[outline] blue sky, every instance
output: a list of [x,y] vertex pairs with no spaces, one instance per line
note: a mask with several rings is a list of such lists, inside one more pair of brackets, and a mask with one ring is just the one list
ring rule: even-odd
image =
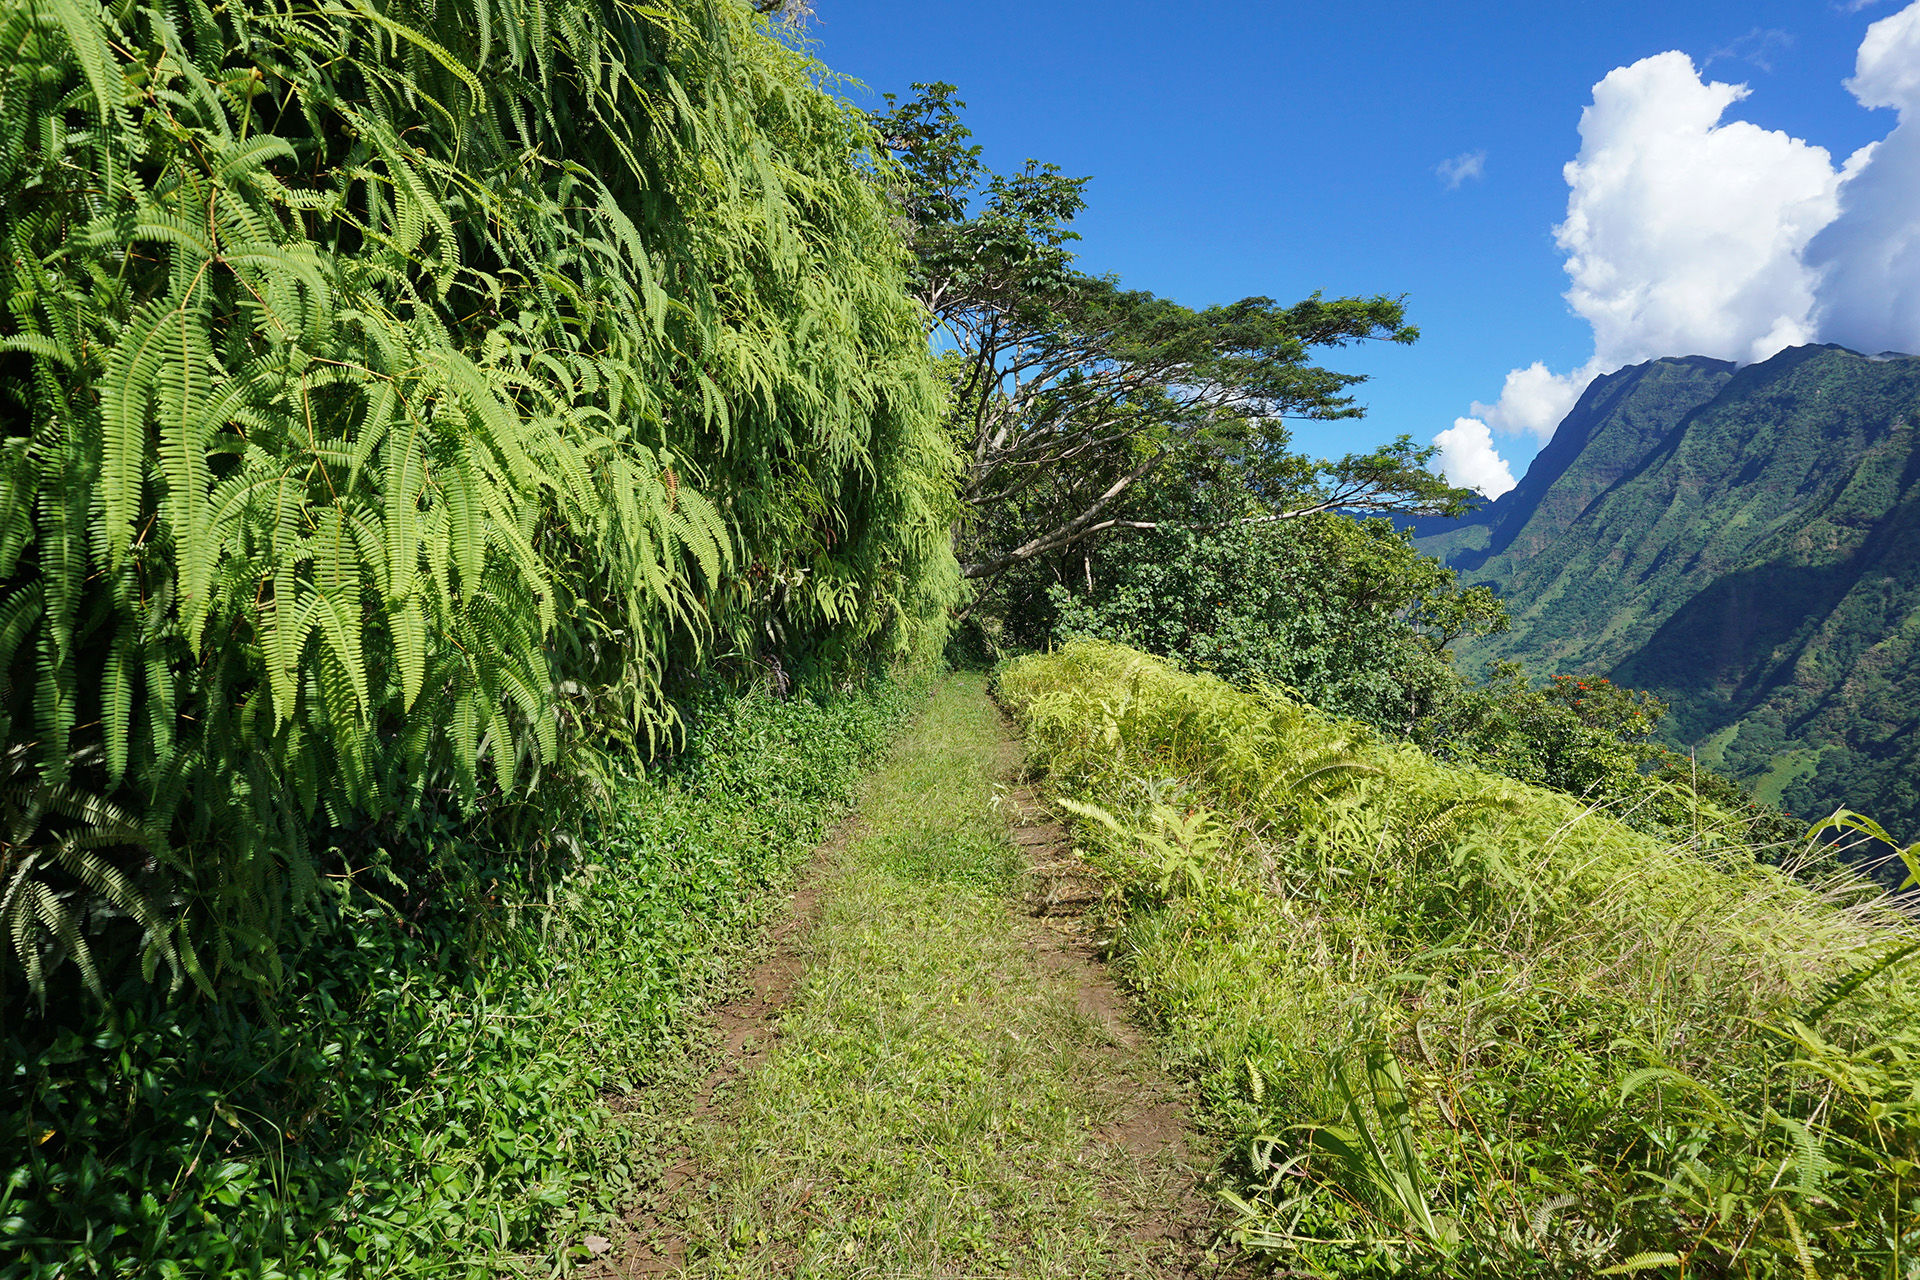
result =
[[[1895,111],[1866,109],[1844,85],[1870,23],[1902,11],[1898,3],[1763,2],[1422,5],[1370,2],[1319,5],[1061,0],[1051,3],[818,0],[808,31],[823,62],[867,86],[847,91],[862,106],[920,80],[956,83],[990,164],[1006,169],[1032,156],[1093,177],[1079,248],[1083,267],[1196,306],[1260,293],[1288,301],[1308,293],[1404,293],[1424,336],[1417,346],[1333,354],[1328,364],[1370,374],[1364,422],[1300,427],[1301,448],[1334,455],[1406,432],[1425,442],[1480,402],[1499,402],[1506,373],[1537,361],[1567,377],[1595,355],[1595,332],[1563,299],[1569,280],[1552,230],[1569,212],[1564,166],[1581,152],[1580,116],[1609,72],[1669,50],[1687,54],[1706,80],[1746,84],[1750,93],[1724,114],[1826,149],[1834,164],[1893,129]],[[1541,440],[1490,403],[1494,442],[1518,474]],[[1483,155],[1482,169],[1451,185],[1437,168],[1452,159]]]

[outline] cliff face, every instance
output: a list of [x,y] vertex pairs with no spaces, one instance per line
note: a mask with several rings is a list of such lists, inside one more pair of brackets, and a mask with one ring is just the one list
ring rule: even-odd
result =
[[1650,362],[1595,382],[1517,489],[1467,520],[1421,528],[1423,547],[1506,596],[1515,627],[1468,650],[1470,664],[1516,657],[1535,671],[1592,670],[1655,692],[1673,705],[1666,736],[1802,814],[1815,814],[1845,803],[1909,832],[1919,832],[1920,612],[1920,358],[1869,358],[1831,346],[1797,348],[1745,369],[1699,358]]
[[1462,571],[1480,569],[1490,558],[1503,555],[1530,556],[1565,531],[1599,495],[1637,468],[1688,412],[1711,401],[1735,370],[1731,363],[1699,357],[1648,362],[1602,377],[1589,387],[1514,489],[1462,521],[1425,519],[1415,527],[1428,550]]

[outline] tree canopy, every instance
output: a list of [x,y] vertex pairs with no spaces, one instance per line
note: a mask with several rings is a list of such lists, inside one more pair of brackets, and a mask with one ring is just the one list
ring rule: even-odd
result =
[[1315,353],[1368,341],[1413,342],[1418,335],[1398,297],[1309,298],[1288,306],[1262,296],[1198,310],[1076,270],[1070,248],[1087,181],[1033,160],[1010,175],[988,171],[963,122],[952,85],[923,84],[915,98],[876,118],[879,134],[901,163],[894,199],[907,220],[916,262],[915,291],[928,310],[950,384],[952,434],[965,459],[960,555],[964,575],[991,585],[1012,569],[1116,531],[1156,528],[1175,516],[1141,505],[1142,482],[1174,461],[1227,460],[1240,484],[1212,521],[1276,521],[1328,510],[1447,512],[1460,510],[1465,496],[1426,469],[1432,454],[1408,440],[1334,461],[1308,459],[1291,450],[1289,419],[1354,419],[1364,412],[1351,392],[1364,378],[1317,366]]

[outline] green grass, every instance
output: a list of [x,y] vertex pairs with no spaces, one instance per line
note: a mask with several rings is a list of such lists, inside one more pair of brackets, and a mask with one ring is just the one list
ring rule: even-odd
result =
[[954,676],[939,686],[921,721],[870,783],[857,829],[819,870],[820,914],[803,944],[809,965],[769,1057],[725,1100],[699,1151],[704,1174],[686,1204],[690,1275],[705,1277],[1082,1277],[1174,1275],[1166,1245],[1139,1237],[1186,1189],[1183,1172],[1167,1157],[1137,1158],[1105,1133],[1151,1085],[1138,1053],[1118,1044],[1106,1022],[1081,1010],[1076,978],[1035,949],[1043,927],[1017,914],[1011,900],[1023,870],[1006,833],[1001,784],[1017,756],[978,676]]
[[1816,892],[1708,831],[1671,846],[1560,794],[1444,765],[1272,692],[1244,692],[1113,646],[1079,644],[1012,664],[1001,683],[1054,790],[1084,817],[1078,835],[1111,884],[1117,951],[1168,1051],[1196,1081],[1212,1123],[1230,1140],[1239,1239],[1298,1272],[1333,1277],[1599,1277],[1908,1280],[1920,1275],[1920,1025],[1919,934],[1856,881]]
[[[1788,789],[1817,775],[1822,756],[1834,748],[1828,747],[1818,748],[1801,748],[1777,753],[1768,760],[1766,770],[1751,783],[1754,794],[1767,803],[1783,804]],[[1728,740],[1737,735],[1738,726],[1731,726],[1722,732]]]

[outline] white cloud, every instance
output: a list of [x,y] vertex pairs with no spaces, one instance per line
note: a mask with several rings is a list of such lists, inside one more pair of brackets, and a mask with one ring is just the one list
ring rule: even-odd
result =
[[1871,24],[1857,54],[1855,75],[1845,85],[1866,108],[1896,107],[1904,116],[1920,96],[1920,23],[1920,5],[1911,5],[1907,9]]
[[1453,484],[1474,489],[1491,498],[1496,498],[1515,487],[1515,482],[1508,464],[1496,451],[1487,423],[1474,418],[1463,417],[1455,420],[1453,427],[1438,434],[1433,441],[1440,451],[1439,461],[1442,474]]
[[1505,434],[1531,434],[1544,440],[1550,437],[1590,382],[1603,371],[1593,362],[1569,374],[1555,375],[1540,361],[1526,368],[1509,371],[1499,400],[1491,404],[1476,402],[1471,407],[1472,415]]
[[1724,115],[1749,94],[1745,86],[1704,80],[1688,56],[1668,51],[1615,70],[1598,83],[1580,122],[1581,150],[1564,169],[1570,192],[1566,219],[1554,230],[1570,281],[1567,302],[1593,330],[1594,354],[1581,368],[1558,375],[1540,363],[1510,372],[1497,402],[1473,404],[1472,413],[1498,431],[1548,437],[1594,377],[1654,357],[1698,354],[1747,363],[1814,339],[1816,272],[1802,260],[1809,241],[1836,216],[1840,179],[1825,148]]
[[1710,66],[1717,61],[1730,58],[1747,62],[1764,72],[1772,72],[1778,56],[1793,48],[1795,37],[1786,30],[1755,27],[1712,53],[1703,65]]
[[1484,177],[1487,154],[1485,150],[1475,150],[1444,160],[1434,170],[1449,190],[1456,190],[1466,181]]
[[1581,121],[1582,149],[1564,171],[1571,190],[1567,219],[1555,230],[1572,284],[1567,300],[1594,328],[1595,358],[1602,372],[1658,356],[1700,354],[1740,361],[1760,360],[1812,338],[1815,274],[1800,260],[1807,243],[1837,212],[1838,179],[1827,150],[1741,120],[1721,123],[1728,108],[1748,95],[1745,86],[1703,81],[1686,55],[1666,52],[1614,71],[1601,81]]
[[[1593,355],[1579,369],[1557,374],[1541,362],[1510,372],[1495,403],[1480,403],[1435,440],[1462,476],[1495,458],[1490,433],[1549,435],[1594,377],[1651,358],[1697,354],[1742,362],[1761,361],[1789,346],[1829,340],[1866,352],[1920,350],[1920,0],[1868,27],[1848,87],[1863,107],[1896,111],[1898,120],[1886,139],[1859,149],[1839,167],[1822,147],[1725,115],[1749,94],[1746,86],[1706,80],[1686,55],[1669,51],[1614,70],[1598,84],[1580,122],[1581,149],[1564,170],[1570,192],[1566,219],[1554,230],[1570,281],[1566,301],[1592,327]],[[1756,30],[1717,55],[1761,62],[1784,44],[1778,33]],[[1874,0],[1850,0],[1848,13],[1870,8]]]
[[1858,152],[1846,162],[1838,216],[1812,243],[1806,257],[1822,276],[1818,290],[1820,331],[1823,338],[1871,353],[1889,349],[1912,350],[1920,346],[1920,3],[1872,24],[1860,48],[1854,76],[1846,85],[1865,108],[1894,108],[1899,120],[1889,137]]

